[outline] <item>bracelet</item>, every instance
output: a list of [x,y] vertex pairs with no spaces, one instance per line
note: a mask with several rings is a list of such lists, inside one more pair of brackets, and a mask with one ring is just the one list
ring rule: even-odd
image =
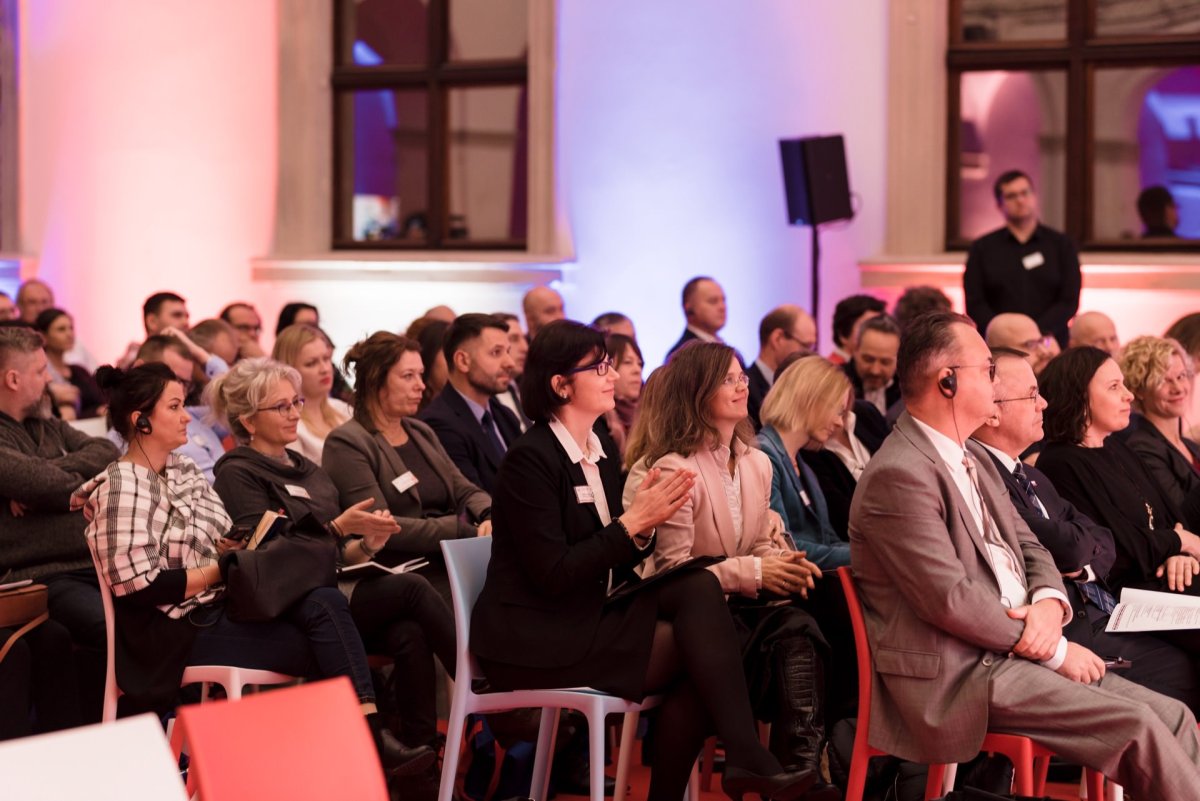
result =
[[367,546],[365,538],[359,540],[360,547],[363,553],[367,555],[368,558],[373,558],[382,550],[382,546],[378,549],[372,550]]
[[336,519],[331,519],[327,525],[327,526],[336,537],[340,539],[345,538],[345,535],[339,524],[337,523]]

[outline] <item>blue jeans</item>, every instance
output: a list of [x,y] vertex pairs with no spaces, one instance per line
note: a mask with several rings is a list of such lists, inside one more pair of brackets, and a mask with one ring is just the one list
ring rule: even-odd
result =
[[236,622],[229,619],[224,605],[202,608],[193,613],[191,619],[197,627],[197,633],[187,660],[188,665],[225,664],[302,676],[330,677],[343,675],[350,678],[361,702],[374,702],[375,694],[363,644],[350,613],[348,601],[337,588],[322,587],[311,591],[279,618],[269,622]]

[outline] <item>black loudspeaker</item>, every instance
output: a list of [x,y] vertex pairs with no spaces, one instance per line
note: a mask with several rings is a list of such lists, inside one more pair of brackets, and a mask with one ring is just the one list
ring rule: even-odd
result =
[[780,144],[789,223],[793,225],[816,225],[832,221],[853,218],[848,181],[843,135],[784,140],[780,140]]

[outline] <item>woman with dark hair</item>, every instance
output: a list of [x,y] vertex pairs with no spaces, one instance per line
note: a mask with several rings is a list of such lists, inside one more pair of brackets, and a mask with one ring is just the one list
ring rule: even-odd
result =
[[423,368],[424,389],[417,411],[423,410],[442,391],[448,380],[448,367],[444,352],[444,340],[451,323],[430,318],[420,318],[411,324],[405,336],[417,342]]
[[639,401],[643,386],[642,374],[644,362],[640,349],[635,340],[622,334],[609,334],[606,338],[606,349],[616,374],[614,389],[615,407],[604,415],[605,422],[623,460],[629,433],[637,416]]
[[66,354],[74,348],[76,339],[71,315],[62,309],[51,308],[40,312],[34,323],[34,327],[43,337],[50,375],[49,391],[60,416],[66,420],[91,418],[104,413],[104,398],[94,378],[84,367],[66,362]]
[[491,685],[499,689],[586,686],[637,700],[654,691],[664,695],[649,792],[650,801],[678,801],[704,738],[712,728],[725,740],[727,759],[722,787],[734,799],[750,791],[788,801],[808,789],[816,776],[810,771],[785,773],[776,759],[758,743],[740,663],[737,638],[717,577],[705,570],[680,571],[616,600],[609,600],[609,588],[637,580],[633,570],[655,550],[654,528],[666,522],[688,499],[694,474],[683,469],[668,478],[652,467],[625,509],[621,503],[620,466],[614,452],[605,452],[592,426],[613,404],[615,376],[600,332],[572,321],[554,321],[541,329],[531,346],[520,390],[525,412],[536,424],[509,448],[497,480],[493,550],[484,587],[474,608],[470,640]]
[[319,327],[320,323],[319,312],[316,306],[302,302],[289,302],[282,307],[279,314],[275,331],[276,336],[292,325],[304,325]]
[[186,440],[189,415],[184,406],[184,385],[165,364],[149,363],[126,372],[106,366],[97,375],[110,397],[109,424],[130,444],[126,454],[77,490],[72,500],[91,521],[86,531],[114,597],[118,678],[121,688],[136,703],[158,709],[173,704],[184,668],[189,665],[226,664],[306,676],[347,676],[352,682],[373,733],[383,766],[391,771],[417,772],[431,765],[435,754],[427,747],[406,750],[380,723],[367,659],[345,597],[333,587],[312,589],[276,621],[252,623],[231,621],[223,602],[224,584],[217,560],[221,553],[244,546],[228,537],[232,523],[221,500],[192,461],[173,452]]
[[1118,556],[1107,578],[1114,591],[1126,586],[1145,589],[1200,594],[1200,582],[1192,579],[1200,570],[1200,538],[1183,527],[1180,512],[1150,476],[1138,456],[1119,438],[1110,435],[1127,427],[1134,396],[1126,387],[1120,366],[1103,350],[1088,346],[1068,349],[1049,363],[1039,378],[1039,391],[1049,404],[1044,414],[1045,447],[1037,464],[1061,495],[1094,520],[1112,531]]

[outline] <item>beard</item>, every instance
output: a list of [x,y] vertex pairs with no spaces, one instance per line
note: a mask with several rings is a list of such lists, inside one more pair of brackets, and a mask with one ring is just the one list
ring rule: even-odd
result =
[[498,377],[479,373],[473,371],[467,374],[467,382],[472,388],[481,393],[489,395],[496,395],[506,391],[511,381],[510,377],[506,374]]

